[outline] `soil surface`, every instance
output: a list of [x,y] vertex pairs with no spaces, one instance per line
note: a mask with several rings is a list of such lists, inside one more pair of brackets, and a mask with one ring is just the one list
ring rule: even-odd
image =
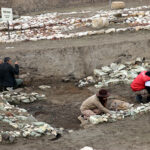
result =
[[[16,143],[11,145],[5,144],[0,145],[0,150],[60,150],[78,150],[85,146],[90,146],[97,150],[149,150],[150,144],[150,112],[144,115],[140,115],[134,118],[127,118],[124,120],[113,123],[106,123],[100,124],[86,129],[80,128],[80,123],[77,118],[80,113],[79,109],[81,104],[85,99],[93,94],[97,91],[93,86],[80,89],[75,86],[74,83],[59,83],[51,82],[48,78],[43,81],[34,83],[34,81],[31,86],[26,88],[25,92],[31,92],[33,91],[41,93],[46,94],[47,100],[39,102],[28,104],[21,104],[20,107],[25,108],[39,120],[44,121],[50,124],[55,127],[62,127],[66,129],[71,129],[74,131],[68,134],[66,133],[62,135],[62,137],[55,141],[51,141],[49,137],[45,136],[38,138],[21,138],[17,139]],[[61,47],[65,47],[69,43],[75,45],[82,45],[87,42],[94,45],[98,42],[99,36],[94,36],[86,38],[79,39],[73,39],[57,41],[49,42],[51,41],[39,41],[38,43],[32,42],[27,42],[16,44],[4,44],[0,46],[1,50],[8,46],[14,46],[16,51],[22,51],[26,53],[25,49],[29,47],[31,51],[43,47],[43,50],[50,46],[54,48]],[[117,85],[108,87],[108,91],[112,94],[118,95],[124,98],[128,102],[136,104],[133,92],[131,90],[129,85]],[[149,36],[149,33],[141,32],[133,33],[135,38],[131,40],[135,41],[143,40]],[[114,40],[118,41],[119,40],[124,41],[124,38],[130,40],[132,37],[132,33],[124,33],[125,34],[120,34],[114,37]],[[44,91],[38,89],[38,85],[42,85],[43,84],[50,85],[52,88]],[[11,130],[11,127],[7,126],[7,124],[0,123],[0,130]],[[101,37],[101,42],[105,43],[106,45],[109,40],[111,43],[112,36],[108,35],[107,39]],[[138,4],[130,1],[130,4],[141,5],[146,4],[141,1]],[[139,56],[144,55],[142,51],[138,54]],[[124,59],[119,57],[115,59]],[[76,9],[80,10],[80,7]],[[148,57],[150,55],[145,55]]]
[[[78,150],[83,147],[87,145],[92,147],[98,150],[134,150],[132,149],[138,150],[142,149],[149,150],[150,142],[150,138],[149,134],[150,130],[149,126],[150,120],[149,114],[141,115],[134,118],[127,118],[124,120],[113,123],[105,123],[101,124],[85,129],[81,128],[79,122],[77,118],[80,113],[79,108],[83,100],[95,93],[96,93],[97,89],[93,88],[93,86],[80,89],[73,84],[75,83],[62,83],[50,84],[52,89],[42,90],[38,89],[38,83],[35,83],[35,85],[31,87],[26,88],[25,92],[34,91],[47,94],[47,100],[41,102],[37,102],[29,104],[21,104],[20,107],[25,108],[39,120],[44,121],[50,124],[55,127],[62,127],[66,129],[71,129],[74,131],[68,134],[64,133],[61,138],[55,141],[51,141],[49,137],[44,136],[39,138],[35,138],[23,139],[24,138],[17,139],[16,143],[12,145],[5,144],[1,145],[1,150],[7,150],[11,148],[13,150],[21,150],[19,149],[28,150],[32,150],[30,149],[38,150],[42,149],[47,150],[56,150],[60,149],[67,150]],[[110,93],[121,96],[123,98],[128,102],[136,104],[133,92],[131,90],[129,85],[116,85],[115,87],[111,86],[107,88]]]

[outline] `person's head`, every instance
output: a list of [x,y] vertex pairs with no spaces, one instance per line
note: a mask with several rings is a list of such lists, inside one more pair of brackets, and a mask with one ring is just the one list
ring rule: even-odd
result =
[[10,57],[5,57],[4,59],[4,63],[12,64],[12,61]]
[[103,89],[99,90],[99,91],[96,95],[97,97],[101,99],[106,100],[109,95],[108,91],[104,89]]

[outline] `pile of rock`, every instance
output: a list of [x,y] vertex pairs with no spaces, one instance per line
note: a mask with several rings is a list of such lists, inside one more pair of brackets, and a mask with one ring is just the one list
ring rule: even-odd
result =
[[[65,38],[72,38],[85,36],[89,35],[102,34],[116,33],[124,31],[133,31],[146,30],[150,30],[150,11],[147,9],[150,9],[150,6],[140,6],[142,7],[128,8],[116,10],[102,10],[94,12],[88,11],[64,13],[51,13],[43,14],[35,16],[22,16],[21,18],[14,20],[10,25],[10,29],[9,27],[10,33],[10,40],[8,37],[8,33],[7,24],[3,22],[1,23],[0,24],[0,42],[9,42],[26,41],[30,40],[32,41],[36,41],[45,39],[49,40],[53,40]],[[93,31],[92,29],[88,31],[89,27],[98,28],[103,28],[109,26],[107,25],[111,26],[112,22],[114,24],[126,25],[124,26],[128,25],[128,27],[120,28],[118,26],[114,28],[111,27],[106,29]],[[80,17],[70,16],[71,15],[78,14],[80,13],[87,14],[87,15]],[[78,32],[78,28],[79,29],[83,28],[82,32]],[[86,16],[90,16],[91,17],[86,17]]]
[[149,69],[150,63],[150,62],[145,60],[141,58],[137,58],[136,61],[131,62],[127,62],[124,64],[119,64],[113,63],[109,65],[111,66],[105,66],[100,69],[94,69],[94,76],[88,76],[88,77],[83,79],[79,81],[78,87],[83,87],[94,83],[96,88],[100,88],[105,87],[112,84],[112,85],[122,83],[126,84],[130,84],[133,80],[141,71],[145,71],[145,70]]
[[52,127],[48,124],[44,122],[39,122],[31,115],[24,109],[22,109],[16,106],[11,105],[4,99],[0,99],[0,121],[3,122],[7,123],[12,127],[15,129],[12,131],[1,131],[0,134],[0,143],[3,139],[3,136],[6,135],[8,136],[8,139],[12,139],[9,137],[18,137],[22,136],[23,137],[32,136],[37,137],[43,135],[52,135],[57,136],[58,132],[57,130]]
[[142,114],[148,112],[150,112],[150,103],[145,103],[147,104],[141,104],[140,106],[134,107],[129,108],[131,109],[125,110],[115,111],[112,115],[108,114],[101,115],[97,115],[91,116],[89,120],[90,120],[90,123],[94,124],[98,124],[104,122],[115,122],[115,121],[124,119],[126,117],[130,116],[135,117],[135,115]]
[[43,94],[39,94],[34,92],[29,94],[21,92],[6,91],[1,93],[0,92],[0,96],[8,102],[17,104],[22,103],[31,103],[35,101],[44,100],[46,99],[46,96]]

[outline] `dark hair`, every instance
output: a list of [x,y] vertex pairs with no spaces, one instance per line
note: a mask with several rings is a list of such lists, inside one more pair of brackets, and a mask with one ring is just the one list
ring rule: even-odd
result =
[[106,106],[107,100],[107,98],[105,101],[103,97],[98,97],[99,100],[104,107]]
[[144,74],[150,77],[150,71],[148,71]]
[[4,60],[5,64],[6,63],[10,60],[12,59],[9,57],[5,57]]

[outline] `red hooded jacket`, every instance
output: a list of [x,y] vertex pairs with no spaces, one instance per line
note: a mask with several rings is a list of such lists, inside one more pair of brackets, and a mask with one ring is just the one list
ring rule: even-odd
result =
[[143,89],[145,89],[145,83],[146,81],[150,81],[150,77],[144,74],[148,71],[144,71],[140,73],[134,80],[131,84],[131,87],[133,91],[139,91]]

